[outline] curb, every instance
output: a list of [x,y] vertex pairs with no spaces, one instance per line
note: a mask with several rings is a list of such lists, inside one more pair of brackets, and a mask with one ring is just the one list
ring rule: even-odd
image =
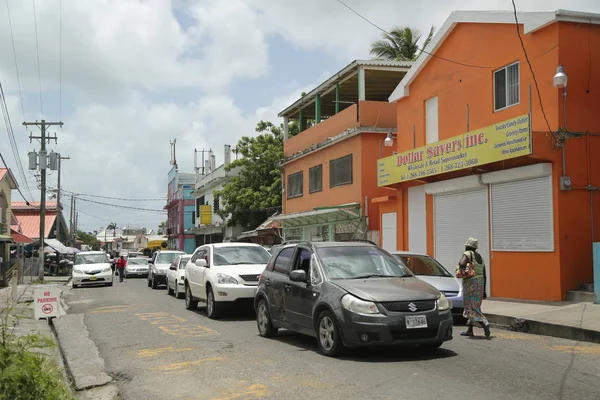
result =
[[492,314],[486,314],[486,317],[492,326],[499,329],[538,335],[554,337],[577,341],[587,342],[600,344],[600,331],[591,330],[572,326],[568,326],[549,323],[528,319],[509,316]]

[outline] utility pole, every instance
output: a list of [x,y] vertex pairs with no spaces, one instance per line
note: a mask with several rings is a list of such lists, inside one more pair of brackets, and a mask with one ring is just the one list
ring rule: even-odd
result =
[[[39,251],[38,249],[40,266],[39,273],[39,279],[43,281],[44,277],[44,255],[45,223],[46,171],[48,164],[46,149],[46,141],[54,140],[56,144],[57,140],[56,134],[52,137],[48,138],[46,135],[46,129],[50,126],[62,126],[63,122],[48,122],[44,120],[33,122],[23,122],[23,126],[36,126],[40,128],[41,136],[36,136],[30,135],[30,142],[34,139],[39,139],[41,144],[39,155],[39,161],[38,165],[41,173],[41,185],[40,189],[41,193],[40,210]],[[32,166],[31,152],[30,155],[30,170]]]
[[[62,219],[59,217],[62,216],[62,209],[60,201],[61,191],[61,160],[70,160],[70,157],[63,157],[58,153],[58,167],[57,192],[56,196],[57,202],[57,213],[58,219],[56,229],[56,237],[60,242],[60,231]],[[67,237],[69,236],[67,231]]]

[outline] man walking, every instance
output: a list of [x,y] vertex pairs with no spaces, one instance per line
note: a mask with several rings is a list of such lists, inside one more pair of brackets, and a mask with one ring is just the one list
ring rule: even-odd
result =
[[118,260],[117,261],[116,266],[118,271],[119,277],[119,281],[122,282],[123,282],[124,276],[124,272],[127,262],[124,257],[125,256],[120,256]]

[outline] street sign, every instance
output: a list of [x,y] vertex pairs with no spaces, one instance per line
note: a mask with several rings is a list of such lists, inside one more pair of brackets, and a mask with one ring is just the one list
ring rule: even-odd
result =
[[36,319],[58,317],[58,311],[60,295],[60,289],[55,287],[43,287],[41,288],[36,288],[34,292],[34,318]]

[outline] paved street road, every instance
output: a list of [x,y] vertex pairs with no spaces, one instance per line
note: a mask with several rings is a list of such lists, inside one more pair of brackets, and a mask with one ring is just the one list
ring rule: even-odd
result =
[[71,313],[85,313],[85,322],[107,365],[108,373],[116,378],[123,399],[217,399],[221,400],[252,399],[438,399],[557,399],[596,400],[600,398],[600,345],[495,330],[491,341],[459,337],[460,327],[455,328],[455,338],[434,355],[424,356],[416,349],[364,349],[351,351],[342,359],[330,359],[319,354],[314,339],[284,331],[275,339],[265,339],[258,336],[254,317],[251,312],[237,313],[219,321],[208,320],[202,307],[193,312],[185,309],[183,301],[168,295],[165,289],[153,290],[147,287],[145,279],[135,279],[110,287],[65,290],[65,297]]

